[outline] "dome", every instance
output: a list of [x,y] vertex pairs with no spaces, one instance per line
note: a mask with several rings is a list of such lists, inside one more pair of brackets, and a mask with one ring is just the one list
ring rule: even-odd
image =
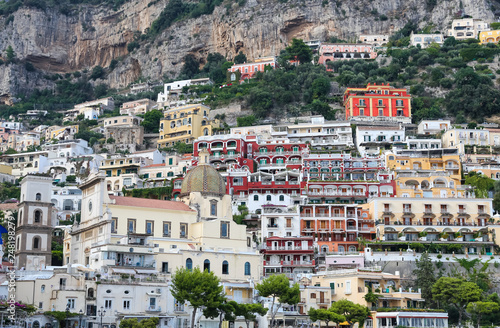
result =
[[223,178],[214,168],[209,165],[198,165],[190,170],[186,175],[182,183],[181,190],[181,195],[187,195],[193,192],[197,192],[214,194],[222,196],[226,193],[226,189],[225,182]]

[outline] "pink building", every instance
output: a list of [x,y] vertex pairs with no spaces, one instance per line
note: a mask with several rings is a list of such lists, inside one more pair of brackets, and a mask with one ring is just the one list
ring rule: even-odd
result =
[[329,61],[345,60],[356,59],[374,59],[377,57],[377,53],[374,50],[372,45],[368,44],[352,44],[344,43],[336,44],[326,43],[322,43],[319,49],[319,59],[318,63],[326,66]]
[[248,79],[252,79],[258,71],[263,72],[266,66],[270,66],[273,70],[277,65],[275,57],[268,57],[264,58],[258,59],[251,63],[236,64],[227,70],[230,72],[229,77],[229,82],[233,83],[238,80],[241,83]]

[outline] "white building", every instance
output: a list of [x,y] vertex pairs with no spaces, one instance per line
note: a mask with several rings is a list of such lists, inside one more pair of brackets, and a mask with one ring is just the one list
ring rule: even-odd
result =
[[435,44],[442,45],[444,42],[444,37],[441,33],[429,34],[415,34],[412,32],[410,36],[410,44],[413,46],[419,46],[424,49],[431,45],[433,43],[437,43]]
[[429,139],[413,138],[407,137],[406,140],[407,148],[410,149],[437,149],[442,148],[442,143],[441,139]]
[[23,130],[24,128],[24,127],[23,123],[17,122],[2,122],[1,125],[2,127],[14,130]]
[[321,149],[327,148],[332,149],[344,148],[354,146],[352,134],[352,130],[350,122],[325,121],[325,119],[321,116],[315,116],[317,117],[312,117],[309,123],[303,123],[273,126],[271,134],[272,138],[279,139],[288,139],[292,142],[299,143],[310,143],[312,149],[316,148]]
[[379,155],[382,150],[391,148],[393,146],[402,146],[405,139],[405,129],[401,126],[357,126],[356,131],[356,145],[361,156],[372,155]]
[[[298,210],[298,206],[276,205],[264,205],[261,209],[261,236],[266,237],[271,237],[275,236],[282,237],[298,237],[301,235],[300,230],[300,219]],[[261,198],[265,198],[263,194]],[[279,196],[275,195],[277,199]],[[252,194],[249,198],[252,198]]]
[[450,120],[423,120],[418,124],[417,133],[417,134],[422,135],[431,135],[439,133],[444,130],[445,131],[451,128],[451,124]]
[[178,100],[183,88],[187,86],[196,85],[201,85],[212,84],[209,78],[199,78],[201,79],[182,80],[164,84],[164,92],[159,92],[157,102],[159,107],[169,106],[171,102]]
[[82,191],[76,186],[67,186],[63,187],[53,186],[52,189],[51,201],[53,205],[53,208],[57,208],[57,217],[58,221],[65,220],[70,220],[72,215],[80,212],[81,208],[82,195]]

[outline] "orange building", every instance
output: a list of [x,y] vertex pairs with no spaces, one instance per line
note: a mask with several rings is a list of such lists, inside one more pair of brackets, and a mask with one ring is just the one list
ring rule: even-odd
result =
[[383,83],[379,85],[375,84],[368,84],[367,87],[359,88],[347,88],[344,94],[344,103],[346,119],[360,121],[375,121],[373,120],[407,123],[411,123],[411,96],[404,87],[399,89]]
[[367,210],[362,209],[360,205],[354,204],[309,204],[300,206],[301,236],[306,237],[313,237],[321,253],[340,252],[340,253],[353,252],[357,252],[359,246],[358,241],[361,236],[368,241],[374,239],[375,234],[374,222],[369,218]]

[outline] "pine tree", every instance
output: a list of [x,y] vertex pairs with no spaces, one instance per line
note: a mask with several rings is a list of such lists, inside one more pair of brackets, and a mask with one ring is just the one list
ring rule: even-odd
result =
[[416,263],[417,268],[412,272],[416,277],[415,284],[416,282],[416,287],[421,289],[421,294],[425,301],[428,306],[433,303],[432,291],[432,287],[436,281],[435,270],[431,260],[428,253],[423,253],[420,258]]

